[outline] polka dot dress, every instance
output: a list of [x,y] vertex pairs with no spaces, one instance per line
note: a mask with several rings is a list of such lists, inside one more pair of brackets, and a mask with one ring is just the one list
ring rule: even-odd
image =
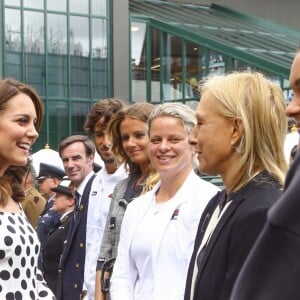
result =
[[39,252],[40,244],[36,234],[23,212],[19,213],[0,212],[0,300],[28,300],[32,299],[37,300],[51,300],[55,298],[50,290],[46,285],[41,273],[37,268],[37,261]]

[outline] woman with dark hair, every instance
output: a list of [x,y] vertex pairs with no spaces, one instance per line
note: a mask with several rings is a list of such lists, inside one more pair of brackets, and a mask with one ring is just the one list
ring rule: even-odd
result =
[[[151,189],[158,180],[158,174],[151,166],[148,150],[149,139],[147,134],[148,128],[147,123],[149,115],[155,106],[148,103],[137,103],[125,108],[114,115],[110,121],[108,131],[112,138],[112,151],[123,161],[128,172],[129,176],[116,185],[113,193],[110,207],[104,232],[97,266],[96,285],[96,300],[108,298],[108,286],[103,284],[108,282],[106,275],[112,271],[113,262],[117,255],[117,250],[119,241],[121,225],[124,213],[128,203],[141,194]],[[100,282],[100,275],[102,271],[102,277]]]
[[48,287],[47,288],[40,271],[37,267],[39,250],[40,246],[37,236],[33,228],[28,221],[21,207],[20,202],[24,199],[25,195],[22,185],[22,172],[21,167],[27,164],[31,148],[38,136],[38,131],[41,126],[43,110],[43,106],[40,98],[32,88],[24,84],[12,79],[0,80],[0,138],[1,142],[0,151],[0,228],[1,232],[0,237],[0,299],[56,299]]

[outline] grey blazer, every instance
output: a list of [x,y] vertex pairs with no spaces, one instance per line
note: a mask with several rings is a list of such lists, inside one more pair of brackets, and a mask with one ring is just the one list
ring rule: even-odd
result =
[[116,258],[118,246],[120,235],[121,226],[124,214],[126,209],[127,203],[126,201],[122,199],[127,187],[130,177],[128,177],[119,182],[115,187],[112,198],[104,232],[97,264],[97,271],[101,270],[103,263],[113,258]]

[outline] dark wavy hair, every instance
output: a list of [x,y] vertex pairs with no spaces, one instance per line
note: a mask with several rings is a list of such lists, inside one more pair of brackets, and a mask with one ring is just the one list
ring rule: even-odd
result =
[[123,108],[124,104],[123,100],[121,100],[114,98],[107,98],[109,99],[104,99],[97,102],[97,103],[93,104],[92,108],[88,114],[85,121],[84,125],[84,129],[86,133],[90,136],[94,135],[95,134],[94,129],[95,126],[98,121],[102,118],[104,118],[103,123],[107,125],[113,115],[118,111]]

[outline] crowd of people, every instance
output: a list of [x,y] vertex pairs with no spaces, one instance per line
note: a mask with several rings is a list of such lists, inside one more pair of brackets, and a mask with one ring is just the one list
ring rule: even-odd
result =
[[[71,135],[61,140],[58,150],[64,169],[45,162],[40,164],[39,174],[35,174],[30,157],[30,148],[37,139],[42,122],[43,108],[41,99],[32,87],[12,79],[0,80],[0,226],[0,299],[115,300],[267,300],[300,299],[297,280],[300,273],[298,258],[300,247],[300,222],[298,216],[299,200],[300,156],[294,153],[293,162],[288,167],[284,154],[284,143],[287,132],[287,117],[293,118],[300,133],[300,49],[291,67],[290,82],[294,95],[287,108],[283,92],[279,86],[259,72],[243,71],[209,77],[199,86],[200,100],[195,111],[185,104],[175,103],[154,104],[146,103],[127,104],[124,100],[112,98],[99,100],[90,110],[83,125],[86,135]],[[200,174],[220,175],[224,186],[224,190],[203,179]],[[101,168],[93,163],[96,151],[104,162]]]

